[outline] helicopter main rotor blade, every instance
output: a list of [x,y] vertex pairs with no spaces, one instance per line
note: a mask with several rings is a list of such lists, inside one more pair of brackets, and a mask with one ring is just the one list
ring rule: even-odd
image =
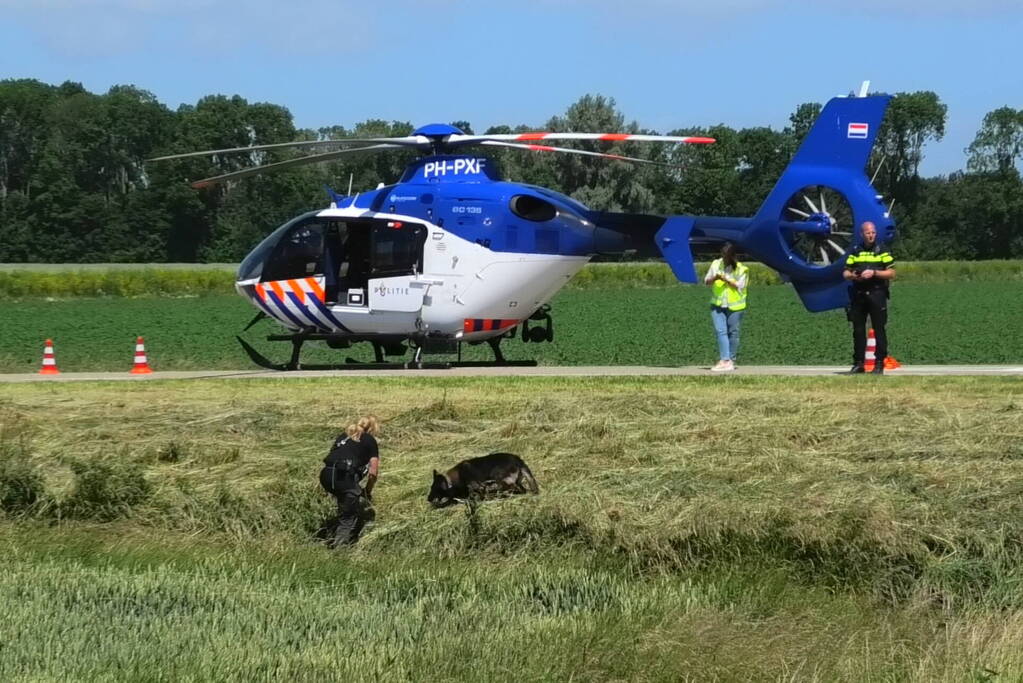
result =
[[566,133],[544,132],[530,132],[515,134],[473,135],[451,135],[447,142],[451,147],[475,144],[481,144],[485,141],[530,142],[553,140],[589,140],[615,142],[645,142],[707,144],[716,142],[714,138],[698,136],[668,136],[637,134],[603,133]]
[[384,138],[344,138],[332,140],[300,141],[202,151],[168,155],[149,159],[146,161],[161,161],[186,158],[209,155],[235,153],[288,148],[300,148],[322,146],[340,146],[354,144],[384,144],[417,148],[430,145],[429,139],[423,136],[408,136],[406,137]]
[[613,160],[655,165],[676,168],[683,168],[679,165],[619,155],[591,151],[532,144],[521,144],[490,140],[484,140],[477,143],[481,145],[511,148],[532,151],[556,152],[589,156]]
[[347,154],[385,149],[401,149],[402,145],[388,144],[380,144],[364,147],[354,148],[307,156],[285,161],[262,165],[196,181],[190,184],[195,189],[202,189],[229,180],[267,172],[273,172],[292,167],[326,162],[343,156]]

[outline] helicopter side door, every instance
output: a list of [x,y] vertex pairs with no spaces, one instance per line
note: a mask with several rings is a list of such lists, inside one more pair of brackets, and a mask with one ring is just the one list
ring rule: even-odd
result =
[[370,311],[412,313],[421,311],[426,290],[418,276],[423,270],[423,251],[428,229],[422,224],[403,221],[375,220],[370,231],[370,269],[368,283],[368,303]]

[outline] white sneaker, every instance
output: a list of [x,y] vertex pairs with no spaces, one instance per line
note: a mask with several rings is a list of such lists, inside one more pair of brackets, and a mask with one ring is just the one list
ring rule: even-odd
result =
[[720,360],[717,364],[710,369],[713,372],[725,372],[731,370],[730,361],[724,360]]

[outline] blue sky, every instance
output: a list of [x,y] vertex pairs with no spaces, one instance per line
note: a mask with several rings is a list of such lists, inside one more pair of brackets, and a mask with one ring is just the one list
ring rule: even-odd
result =
[[171,108],[217,92],[287,106],[299,127],[354,123],[369,118],[407,120],[416,125],[465,118],[479,131],[498,123],[539,125],[587,92],[613,96],[627,117],[662,132],[689,125],[784,126],[797,104],[847,93],[869,78],[873,89],[893,91],[935,90],[949,108],[946,140],[927,147],[924,174],[947,173],[965,166],[964,148],[970,143],[985,113],[1003,105],[1023,108],[1023,0],[862,0],[858,3],[800,0],[630,0],[456,0],[368,2],[353,0],[248,0],[0,0],[0,78],[36,78],[49,83],[77,80],[96,93],[116,84],[133,84],[151,91]]

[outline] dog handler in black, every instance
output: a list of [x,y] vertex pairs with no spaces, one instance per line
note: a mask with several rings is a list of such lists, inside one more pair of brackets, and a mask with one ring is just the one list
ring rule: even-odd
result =
[[[324,462],[324,467],[320,473],[320,485],[337,499],[339,517],[333,545],[348,545],[356,542],[367,518],[372,514],[372,491],[379,474],[379,455],[376,437],[379,433],[379,423],[375,416],[369,415],[361,418],[354,424],[348,426],[344,433],[338,436]],[[366,477],[365,489],[359,484]]]
[[866,320],[869,315],[876,338],[876,358],[873,373],[882,375],[887,354],[887,340],[886,327],[890,280],[895,279],[894,260],[891,254],[878,242],[876,226],[868,220],[861,225],[862,242],[858,252],[851,252],[848,256],[843,275],[852,285],[849,318],[853,328],[854,354],[854,363],[848,374],[864,373],[866,342]]

